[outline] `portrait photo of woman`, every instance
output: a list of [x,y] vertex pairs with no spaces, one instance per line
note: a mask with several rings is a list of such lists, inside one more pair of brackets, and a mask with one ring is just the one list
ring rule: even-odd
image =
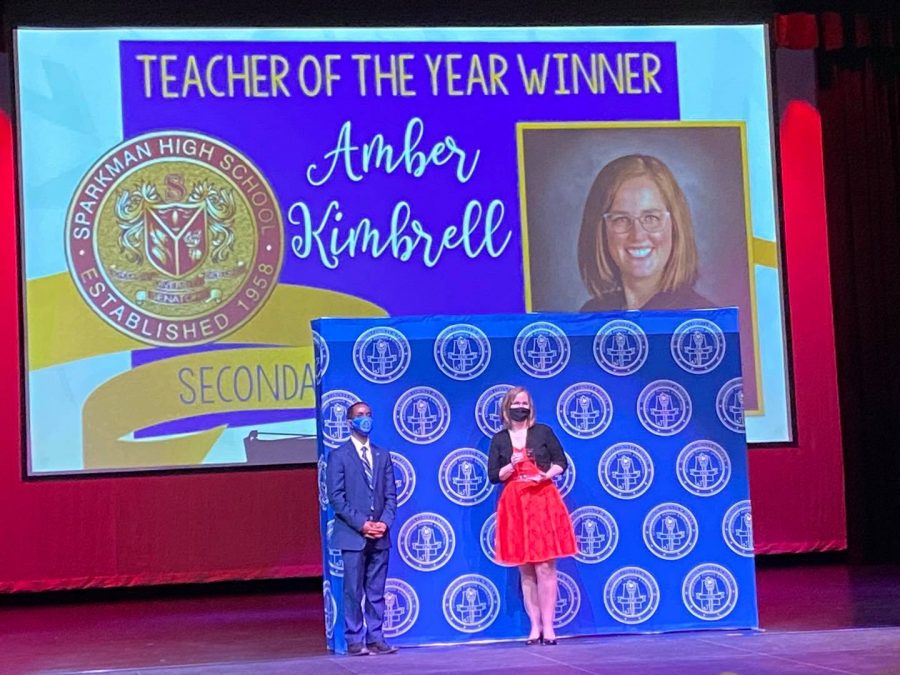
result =
[[620,157],[606,164],[593,181],[584,209],[578,243],[578,265],[585,286],[592,297],[582,306],[581,311],[605,311],[629,309],[706,308],[714,304],[693,289],[698,276],[698,256],[690,209],[682,189],[669,168],[656,157],[635,154]]

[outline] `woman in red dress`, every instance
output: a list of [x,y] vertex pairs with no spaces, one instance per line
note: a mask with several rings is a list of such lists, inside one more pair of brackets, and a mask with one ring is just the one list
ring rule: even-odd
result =
[[553,621],[558,592],[555,559],[574,555],[576,551],[574,532],[568,512],[552,479],[567,470],[567,460],[558,440],[550,427],[535,422],[534,405],[530,394],[524,387],[512,387],[500,404],[504,429],[493,436],[489,450],[488,471],[490,482],[505,484],[498,503],[496,535],[496,555],[499,561],[519,566],[525,608],[532,625],[526,644],[557,644]]

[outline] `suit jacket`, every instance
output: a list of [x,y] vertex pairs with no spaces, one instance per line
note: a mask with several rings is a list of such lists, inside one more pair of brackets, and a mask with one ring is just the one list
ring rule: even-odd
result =
[[381,549],[390,548],[390,529],[396,513],[396,488],[393,466],[389,452],[369,442],[369,446],[373,460],[373,477],[374,489],[370,490],[366,481],[363,464],[352,442],[348,441],[343,445],[331,451],[327,459],[326,482],[329,502],[336,515],[330,546],[337,549],[350,550],[363,550],[369,540],[361,533],[365,521],[382,521],[388,526],[388,532],[375,542],[375,547]]
[[[552,463],[560,466],[565,472],[568,463],[563,450],[553,430],[547,425],[537,423],[527,430],[526,447],[531,450],[536,464],[540,470],[547,471]],[[499,472],[502,467],[509,464],[513,450],[511,439],[508,431],[504,429],[493,436],[489,449],[488,466],[488,478],[493,483],[500,483]]]

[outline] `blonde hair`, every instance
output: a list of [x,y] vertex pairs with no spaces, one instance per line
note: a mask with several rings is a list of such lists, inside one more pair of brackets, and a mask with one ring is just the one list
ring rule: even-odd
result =
[[510,408],[517,395],[523,392],[527,395],[530,413],[526,423],[529,428],[535,424],[536,420],[536,414],[531,394],[525,387],[519,386],[515,386],[507,391],[502,400],[501,405],[501,415],[504,428],[509,428],[511,424],[509,413]]
[[622,287],[621,272],[612,260],[606,245],[606,226],[603,215],[608,212],[621,185],[631,178],[648,177],[654,182],[662,195],[671,218],[672,228],[672,252],[665,265],[660,291],[669,291],[692,286],[698,277],[698,257],[691,214],[687,199],[670,169],[660,160],[651,156],[634,154],[620,157],[605,165],[595,178],[586,200],[578,243],[578,262],[581,275],[587,290],[595,297]]

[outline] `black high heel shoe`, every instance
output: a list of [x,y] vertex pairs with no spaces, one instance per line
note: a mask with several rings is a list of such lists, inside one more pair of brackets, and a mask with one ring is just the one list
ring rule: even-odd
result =
[[526,646],[533,646],[543,644],[544,641],[542,636],[532,639],[528,639],[524,642]]
[[542,637],[542,644],[546,646],[555,646],[558,644],[557,639],[543,639]]

